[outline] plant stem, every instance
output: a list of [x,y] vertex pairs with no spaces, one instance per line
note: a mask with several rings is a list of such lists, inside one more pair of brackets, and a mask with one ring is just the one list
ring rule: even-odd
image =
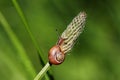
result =
[[50,66],[49,62],[46,63],[46,64],[42,69],[37,75],[34,79],[35,80],[40,80],[38,79],[42,80],[41,79],[48,70],[49,70]]
[[[30,30],[29,25],[26,19],[22,10],[16,0],[12,0],[13,3],[21,19],[24,24],[26,29],[30,36],[32,41],[33,41],[33,43],[37,50],[40,56],[40,59],[43,64],[41,64],[42,66],[46,64],[45,63],[44,57],[40,48],[39,49],[39,45],[38,45],[36,40],[35,39],[35,38]],[[48,75],[46,74],[45,76],[46,80],[50,80]],[[52,74],[50,70],[49,72],[50,76]]]

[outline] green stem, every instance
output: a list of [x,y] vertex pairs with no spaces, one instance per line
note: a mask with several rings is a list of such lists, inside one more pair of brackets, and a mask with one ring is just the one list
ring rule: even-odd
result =
[[49,62],[46,63],[46,64],[42,69],[37,75],[34,79],[35,80],[40,80],[38,79],[42,80],[41,79],[48,70],[49,70],[50,66]]

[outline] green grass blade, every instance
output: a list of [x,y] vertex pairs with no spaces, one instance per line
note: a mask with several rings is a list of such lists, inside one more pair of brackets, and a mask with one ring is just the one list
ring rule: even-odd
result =
[[25,17],[19,5],[16,0],[12,0],[13,3],[19,15],[25,26],[25,27],[29,34],[34,44],[34,45],[36,48],[40,56],[42,62],[45,64],[45,62],[42,52],[39,47],[32,33],[29,28],[29,26]]
[[29,60],[29,58],[28,58],[24,49],[20,42],[17,38],[14,32],[12,31],[10,26],[1,12],[0,13],[0,22],[3,26],[3,27],[10,39],[12,43],[15,47],[22,61],[22,62],[27,70],[31,77],[34,77],[35,75],[35,71],[33,67],[33,66]]
[[[25,17],[19,5],[16,0],[12,0],[13,3],[18,13],[21,18],[21,20],[22,20],[24,24],[26,29],[28,32],[34,44],[34,45],[36,48],[40,56],[41,60],[41,61],[44,65],[41,66],[44,66],[45,64],[45,62],[42,52],[39,47],[39,46],[36,41],[32,33],[29,28],[29,26]],[[47,76],[45,73],[45,76],[46,80],[49,80],[48,74]],[[52,74],[50,70],[49,71],[49,75],[52,76]]]

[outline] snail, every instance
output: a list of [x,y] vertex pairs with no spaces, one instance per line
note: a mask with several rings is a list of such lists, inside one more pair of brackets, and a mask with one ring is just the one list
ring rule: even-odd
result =
[[50,64],[55,64],[56,65],[60,64],[64,61],[65,57],[64,53],[63,53],[58,45],[53,46],[51,49],[50,49],[48,57],[49,59]]

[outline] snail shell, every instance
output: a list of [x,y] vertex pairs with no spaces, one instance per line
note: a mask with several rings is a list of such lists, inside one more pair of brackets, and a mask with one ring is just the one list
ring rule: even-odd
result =
[[49,59],[49,63],[52,64],[57,65],[61,64],[64,60],[65,56],[64,53],[63,53],[58,45],[53,46],[51,49],[50,49],[48,57]]

